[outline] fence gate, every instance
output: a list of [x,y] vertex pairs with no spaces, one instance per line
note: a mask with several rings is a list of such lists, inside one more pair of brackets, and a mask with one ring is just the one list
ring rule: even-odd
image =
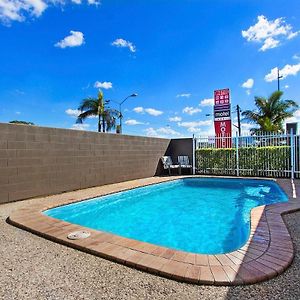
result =
[[232,137],[227,136],[201,137],[194,138],[195,169],[197,174],[229,175],[242,176],[277,177],[296,178],[300,178],[300,170],[299,166],[300,158],[300,135],[288,134],[261,133],[254,136],[248,135]]

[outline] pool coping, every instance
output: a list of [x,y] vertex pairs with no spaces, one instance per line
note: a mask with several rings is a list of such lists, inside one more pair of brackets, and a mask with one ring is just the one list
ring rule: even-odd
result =
[[[187,177],[221,177],[217,176],[187,176],[154,177],[129,181],[44,197],[36,198],[33,204],[28,204],[24,201],[25,206],[13,212],[7,220],[11,224],[58,243],[141,270],[180,281],[199,284],[224,285],[234,285],[251,284],[270,279],[280,274],[290,266],[294,256],[294,251],[292,241],[287,228],[282,217],[283,214],[300,210],[299,198],[294,195],[290,179],[273,179],[245,177],[239,179],[250,179],[275,180],[288,196],[288,202],[256,207],[251,210],[251,231],[250,236],[246,244],[238,250],[224,254],[208,255],[190,253],[135,240],[73,224],[50,217],[41,212],[59,206],[135,188]],[[71,240],[67,238],[68,234],[78,230],[88,230],[91,234],[89,238],[78,240]]]

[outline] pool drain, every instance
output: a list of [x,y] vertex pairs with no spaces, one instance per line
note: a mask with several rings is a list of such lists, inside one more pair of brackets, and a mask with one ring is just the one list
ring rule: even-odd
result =
[[74,232],[73,232],[69,234],[68,234],[67,238],[71,240],[75,240],[88,238],[90,236],[90,232],[86,231],[76,231]]

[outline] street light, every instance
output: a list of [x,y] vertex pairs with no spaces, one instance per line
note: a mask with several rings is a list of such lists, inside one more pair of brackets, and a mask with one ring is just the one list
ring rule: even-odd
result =
[[119,109],[120,117],[119,115],[120,123],[119,122],[120,129],[120,135],[122,132],[122,117],[123,119],[122,110],[122,105],[127,99],[131,97],[135,97],[139,95],[136,93],[134,93],[126,97],[123,101],[119,102],[112,100],[110,101],[117,103],[119,105]]

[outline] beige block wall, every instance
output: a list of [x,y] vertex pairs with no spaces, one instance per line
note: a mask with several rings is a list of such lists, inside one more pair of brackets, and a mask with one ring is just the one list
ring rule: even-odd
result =
[[109,134],[32,126],[8,124],[0,124],[0,203],[4,203],[28,198],[101,185],[154,176],[156,172],[160,156],[164,155],[171,140],[166,139]]

